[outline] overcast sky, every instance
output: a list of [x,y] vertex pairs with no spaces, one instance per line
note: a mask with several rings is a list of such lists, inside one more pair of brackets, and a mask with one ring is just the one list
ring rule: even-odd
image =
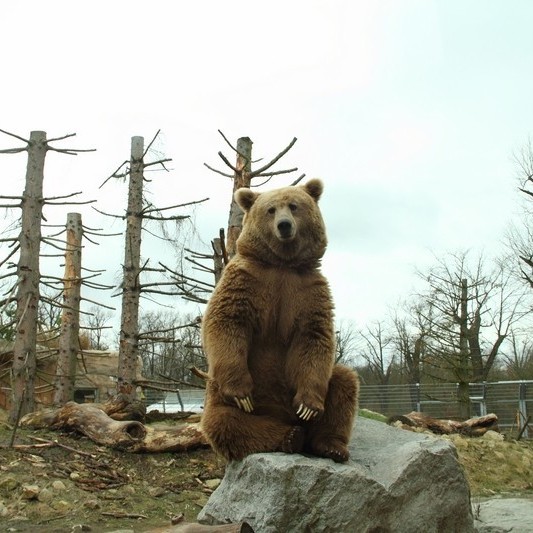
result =
[[[140,135],[148,141],[161,128],[157,149],[172,160],[170,173],[155,173],[149,186],[153,203],[163,206],[210,197],[210,202],[194,211],[199,237],[207,244],[227,222],[232,181],[208,171],[203,162],[224,169],[217,151],[233,156],[216,130],[221,129],[232,142],[245,135],[254,141],[254,158],[272,158],[296,136],[299,142],[276,168],[297,167],[309,177],[321,177],[326,184],[322,204],[330,242],[323,268],[332,285],[338,318],[354,320],[358,326],[383,317],[389,306],[408,294],[416,279],[414,272],[431,264],[435,254],[472,248],[494,253],[500,248],[505,229],[520,205],[513,156],[527,141],[533,127],[533,2],[482,0],[306,1],[95,1],[88,3],[28,0],[3,4],[0,26],[2,57],[0,128],[28,138],[31,130],[45,130],[50,138],[76,132],[76,137],[54,144],[60,148],[94,148],[98,151],[73,157],[49,152],[45,170],[45,196],[82,191],[84,199],[97,199],[100,209],[123,214],[126,204],[126,184],[116,181],[97,189],[120,163],[129,157],[130,137]],[[100,247],[87,247],[83,262],[91,268],[106,268],[117,278],[123,257],[119,239],[101,239]],[[1,194],[20,194],[24,187],[25,155],[0,155]],[[89,206],[47,209],[49,220],[64,223],[66,211],[81,211],[85,224],[121,232],[121,223],[99,218]],[[19,146],[20,142],[0,134],[0,148]],[[156,260],[169,260],[173,252],[158,244],[157,255]],[[285,186],[293,178],[279,176],[266,187]]]

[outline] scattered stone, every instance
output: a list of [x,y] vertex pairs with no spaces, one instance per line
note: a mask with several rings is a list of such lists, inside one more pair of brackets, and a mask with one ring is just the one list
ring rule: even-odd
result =
[[66,512],[70,510],[73,506],[72,504],[64,500],[58,500],[52,503],[51,504],[52,508],[59,512],[65,513]]
[[7,517],[9,513],[9,511],[8,509],[3,502],[0,502],[0,517]]
[[0,478],[0,492],[5,493],[7,493],[15,489],[19,486],[19,483],[14,477],[10,476],[5,476],[7,477]]
[[38,500],[41,502],[49,502],[54,498],[53,493],[50,489],[46,488],[42,488],[44,489],[41,489],[38,495]]
[[83,506],[88,509],[94,510],[100,508],[100,503],[97,498],[92,498],[87,500],[83,503]]
[[214,490],[220,485],[222,480],[218,478],[213,478],[215,479],[209,479],[204,481],[204,485],[208,488]]
[[163,496],[166,492],[166,491],[164,488],[160,487],[151,487],[148,492],[150,496],[155,498]]
[[128,495],[132,495],[136,493],[135,487],[132,485],[126,485],[121,488],[121,489],[123,493]]
[[487,440],[499,441],[503,441],[505,437],[504,436],[504,435],[493,430],[489,430],[480,438]]
[[66,486],[63,481],[59,480],[55,480],[52,484],[52,487],[55,491],[60,492],[66,490]]
[[69,478],[73,481],[79,480],[81,476],[80,475],[78,472],[71,472]]
[[36,485],[23,485],[22,488],[22,498],[28,500],[30,500],[37,499],[40,491],[39,487]]

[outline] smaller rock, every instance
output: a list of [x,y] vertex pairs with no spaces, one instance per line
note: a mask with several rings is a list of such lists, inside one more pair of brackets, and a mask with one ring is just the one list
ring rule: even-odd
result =
[[66,490],[66,487],[62,480],[56,480],[52,482],[52,487],[55,491],[60,492]]
[[19,483],[15,478],[11,476],[7,476],[0,479],[0,492],[4,492],[5,493],[11,491],[15,489],[19,486]]
[[84,507],[92,510],[100,508],[100,503],[97,498],[93,498],[86,500],[83,504]]
[[209,479],[205,481],[204,480],[204,485],[208,488],[214,490],[220,485],[222,479],[216,478],[213,479]]
[[121,488],[122,492],[129,495],[132,495],[136,493],[135,487],[132,485],[126,485]]
[[159,497],[163,496],[166,492],[164,488],[160,487],[153,487],[148,490],[150,497]]
[[493,430],[488,430],[482,437],[483,439],[488,440],[499,441],[503,441],[504,439],[504,435]]
[[77,472],[71,472],[69,477],[70,477],[71,480],[75,481],[81,478],[80,474]]
[[40,491],[39,487],[36,485],[23,485],[22,488],[22,498],[28,500],[30,500],[37,499]]
[[8,509],[3,502],[0,502],[0,517],[7,517],[9,513],[9,511]]
[[50,502],[53,498],[53,493],[50,489],[46,488],[43,488],[38,494],[38,500],[41,502]]
[[52,503],[51,504],[52,508],[60,512],[66,512],[72,508],[72,504],[64,500],[58,500]]

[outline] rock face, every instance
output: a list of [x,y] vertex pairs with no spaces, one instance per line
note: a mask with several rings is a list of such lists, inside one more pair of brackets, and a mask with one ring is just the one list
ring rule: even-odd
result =
[[198,517],[200,523],[211,524],[247,521],[256,533],[303,532],[357,533],[454,532],[468,533],[474,531],[469,488],[462,468],[458,462],[454,446],[442,439],[401,430],[364,418],[358,418],[350,447],[351,459],[347,464],[338,464],[326,459],[277,453],[250,455],[242,461],[230,463],[220,486],[212,495]]

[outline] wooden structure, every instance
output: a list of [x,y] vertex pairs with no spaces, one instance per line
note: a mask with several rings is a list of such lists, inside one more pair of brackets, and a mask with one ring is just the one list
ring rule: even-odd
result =
[[[110,397],[116,394],[118,367],[118,352],[93,350],[83,350],[77,354],[76,377],[74,392],[74,401],[79,403],[98,402],[104,402]],[[54,402],[54,382],[57,365],[57,350],[51,350],[45,347],[37,346],[37,367],[35,381],[34,396],[36,408],[52,406]],[[12,343],[7,343],[0,341],[0,407],[7,410],[11,409],[12,393],[10,377],[13,358],[13,352]],[[137,369],[137,379],[142,380],[142,376]],[[136,366],[140,368],[140,364]]]

